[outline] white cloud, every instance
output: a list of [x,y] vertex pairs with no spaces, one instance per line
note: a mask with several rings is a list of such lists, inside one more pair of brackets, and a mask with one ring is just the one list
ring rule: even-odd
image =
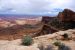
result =
[[[73,10],[75,10],[75,8],[74,4],[75,0],[0,0],[0,13],[4,13],[5,15],[5,13],[14,14],[41,14],[52,13],[50,12],[55,13],[56,13],[60,11],[62,10],[60,9],[69,8]],[[57,11],[57,9],[58,9],[58,10]]]

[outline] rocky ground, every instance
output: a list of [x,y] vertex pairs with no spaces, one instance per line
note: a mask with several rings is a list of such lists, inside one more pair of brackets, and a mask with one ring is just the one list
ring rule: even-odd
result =
[[0,40],[0,50],[39,50],[34,43],[32,46],[25,46],[21,45],[21,39],[17,39],[17,40],[10,41],[6,40]]
[[[38,46],[42,43],[44,46],[51,45],[54,47],[54,50],[57,50],[57,47],[53,45],[53,43],[56,39],[60,41],[65,44],[65,45],[70,47],[72,49],[70,50],[74,50],[75,48],[75,29],[68,29],[70,30],[56,32],[52,34],[45,35],[33,38],[34,42],[31,46],[25,46],[21,45],[22,41],[21,43],[21,39],[11,40],[13,41],[4,40],[0,40],[0,50],[39,50]],[[65,39],[61,36],[65,34],[64,33],[68,34],[69,40],[63,40]]]

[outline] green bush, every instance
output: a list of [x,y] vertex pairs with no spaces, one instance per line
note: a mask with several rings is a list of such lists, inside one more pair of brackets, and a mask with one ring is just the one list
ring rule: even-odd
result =
[[53,43],[55,46],[58,46],[58,50],[71,50],[71,48],[65,45],[65,44],[58,41],[57,41]]
[[59,41],[55,41],[53,44],[56,46],[60,46],[62,43]]
[[68,40],[69,38],[67,33],[63,34],[65,35],[61,35],[64,37],[64,40]]
[[33,41],[32,37],[28,36],[25,36],[22,40],[22,44],[26,46],[27,46],[31,45]]

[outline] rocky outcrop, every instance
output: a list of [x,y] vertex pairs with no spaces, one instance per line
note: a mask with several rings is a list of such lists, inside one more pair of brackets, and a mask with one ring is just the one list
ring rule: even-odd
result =
[[67,9],[66,10],[65,8],[63,12],[59,12],[58,17],[60,21],[66,21],[70,22],[71,21],[75,21],[75,12],[71,10]]
[[41,30],[37,35],[38,36],[42,35],[51,34],[58,31],[58,30],[51,26],[50,26],[49,22],[50,24],[51,20],[52,20],[56,17],[43,16],[42,19],[42,24],[43,26]]
[[[58,40],[59,41],[63,43],[67,46],[69,46],[69,48],[71,48],[73,50],[75,49],[75,29],[68,29],[70,30],[56,32],[55,33],[42,36],[37,37],[33,38],[36,40],[34,41],[40,43],[40,42],[44,44],[44,46],[48,44],[52,44],[54,42]],[[68,40],[63,37],[64,34],[67,34],[69,39]],[[57,50],[59,49],[54,49]],[[55,48],[57,48],[56,46]]]
[[44,16],[42,16],[42,22],[46,24],[47,24],[56,17]]
[[48,25],[43,25],[42,30],[36,35],[38,36],[42,35],[51,34],[58,31],[58,30]]
[[65,34],[67,34],[70,41],[71,40],[75,40],[75,29],[68,29],[70,30],[63,31],[59,31],[52,34],[45,35],[43,36],[36,37],[34,38],[40,39],[44,37],[46,38],[44,39],[48,38],[46,39],[55,39],[62,40],[66,39],[62,36]]

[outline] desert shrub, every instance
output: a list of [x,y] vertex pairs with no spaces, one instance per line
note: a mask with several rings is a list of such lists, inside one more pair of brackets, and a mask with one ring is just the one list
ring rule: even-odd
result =
[[63,44],[62,43],[59,47],[58,45],[58,50],[71,50],[70,47],[67,46]]
[[65,45],[65,44],[58,41],[57,41],[53,43],[55,46],[58,46],[58,50],[71,50],[71,48]]
[[56,46],[60,46],[61,44],[61,42],[59,41],[55,41],[53,44]]
[[41,50],[53,50],[53,46],[49,45],[48,44],[46,48],[43,44],[42,44],[37,47]]
[[31,45],[33,41],[32,37],[28,36],[25,36],[22,40],[22,44],[26,46],[27,46]]
[[63,34],[65,35],[61,35],[64,37],[64,40],[68,40],[69,38],[67,33]]

